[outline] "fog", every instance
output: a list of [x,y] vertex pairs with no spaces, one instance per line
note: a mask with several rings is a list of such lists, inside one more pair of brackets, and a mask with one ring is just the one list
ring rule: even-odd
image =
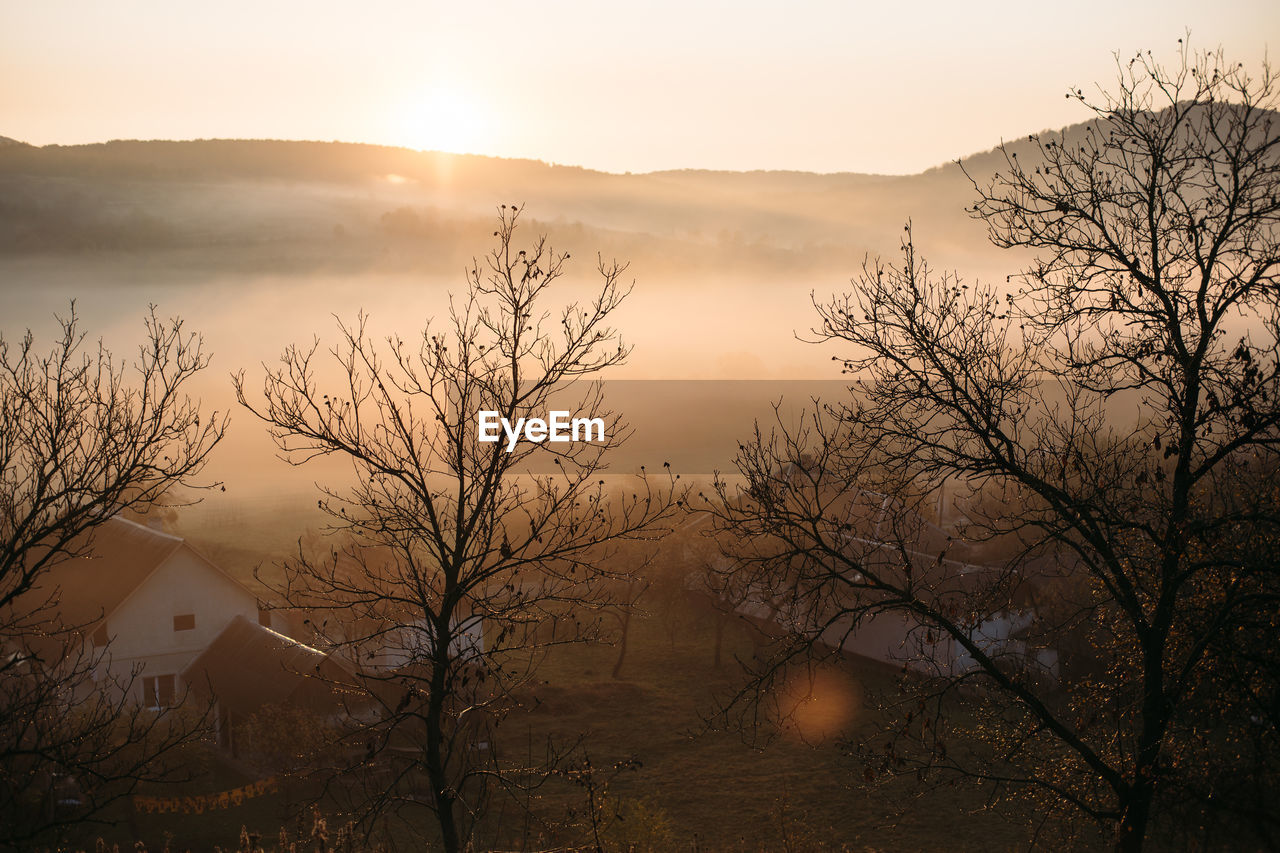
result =
[[[786,397],[788,406],[808,401],[810,390],[783,380],[838,380],[837,348],[806,343],[816,316],[811,302],[845,290],[867,256],[896,257],[905,222],[913,219],[916,240],[937,266],[991,279],[1016,271],[1011,257],[993,250],[963,208],[973,187],[955,164],[907,177],[779,172],[734,173],[685,171],[619,176],[533,162],[340,144],[210,141],[185,143],[126,142],[74,147],[0,145],[0,330],[11,341],[28,329],[47,342],[73,300],[83,332],[118,355],[133,352],[149,305],[201,335],[213,362],[190,386],[206,408],[232,412],[232,425],[205,472],[206,480],[226,485],[183,513],[191,524],[266,526],[281,513],[314,507],[314,482],[347,475],[337,464],[294,469],[282,462],[260,422],[233,402],[231,375],[243,370],[251,393],[288,344],[332,346],[339,321],[351,323],[363,311],[373,338],[397,335],[410,339],[447,323],[449,295],[465,290],[465,271],[491,249],[497,212],[502,204],[525,206],[516,242],[525,247],[540,235],[572,259],[543,306],[553,314],[571,301],[589,299],[599,282],[597,259],[628,264],[624,280],[634,286],[613,323],[633,350],[628,362],[604,375],[607,380],[757,380],[700,391],[685,388],[670,395],[632,386],[615,400],[636,431],[614,472],[669,461],[690,476],[725,469],[754,418],[771,418],[770,403]],[[995,162],[985,154],[974,161],[987,169]],[[298,533],[280,529],[281,542]],[[673,413],[671,399],[688,404]]]

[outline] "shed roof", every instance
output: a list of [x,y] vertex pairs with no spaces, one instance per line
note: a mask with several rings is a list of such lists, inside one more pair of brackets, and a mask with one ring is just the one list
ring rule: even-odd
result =
[[354,683],[354,677],[340,664],[324,653],[237,615],[182,674],[183,680],[196,695],[216,700],[234,713],[248,714],[267,704],[300,704],[317,709],[329,704],[333,687],[338,683]]

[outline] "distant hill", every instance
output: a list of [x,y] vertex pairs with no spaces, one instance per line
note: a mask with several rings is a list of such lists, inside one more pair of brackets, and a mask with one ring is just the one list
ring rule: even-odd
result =
[[[648,270],[780,274],[833,269],[849,275],[867,253],[893,253],[908,218],[916,224],[917,240],[954,263],[989,267],[994,261],[981,224],[970,221],[963,210],[972,200],[972,184],[954,164],[907,176],[781,171],[732,172],[683,170],[621,175],[536,161],[438,153],[362,144],[255,140],[119,141],[88,145],[35,147],[5,138],[0,141],[0,254],[13,255],[142,251],[180,253],[185,264],[280,271],[456,268],[484,246],[483,239],[498,204],[526,203],[534,224],[564,246],[644,261]],[[984,169],[996,161],[989,152],[970,159]]]

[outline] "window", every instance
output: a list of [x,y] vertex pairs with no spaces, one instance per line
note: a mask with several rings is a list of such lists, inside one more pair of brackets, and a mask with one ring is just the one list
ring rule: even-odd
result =
[[106,623],[103,623],[95,630],[92,636],[92,642],[95,647],[102,647],[108,645],[109,641],[108,631]]
[[174,632],[181,631],[191,630],[195,628],[195,618],[194,614],[182,614],[173,616],[173,628]]
[[142,678],[143,702],[146,707],[157,709],[170,707],[175,704],[176,692],[176,675],[170,674]]
[[272,628],[271,619],[271,611],[260,607],[258,610],[258,624],[263,627]]

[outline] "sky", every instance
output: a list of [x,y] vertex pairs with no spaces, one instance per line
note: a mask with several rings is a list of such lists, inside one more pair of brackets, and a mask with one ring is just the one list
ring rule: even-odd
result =
[[1259,68],[1268,47],[1280,52],[1280,3],[1246,0],[1212,3],[1088,0],[1069,4],[794,1],[790,3],[566,0],[459,3],[328,0],[197,3],[178,0],[0,0],[0,134],[35,144],[69,144],[120,139],[260,138],[338,140],[537,159],[616,172],[692,168],[914,173],[1024,134],[1088,119],[1081,105],[1064,97],[1067,88],[1106,86],[1116,77],[1115,55],[1148,49],[1168,60],[1187,31],[1195,47],[1224,47],[1231,58]]

